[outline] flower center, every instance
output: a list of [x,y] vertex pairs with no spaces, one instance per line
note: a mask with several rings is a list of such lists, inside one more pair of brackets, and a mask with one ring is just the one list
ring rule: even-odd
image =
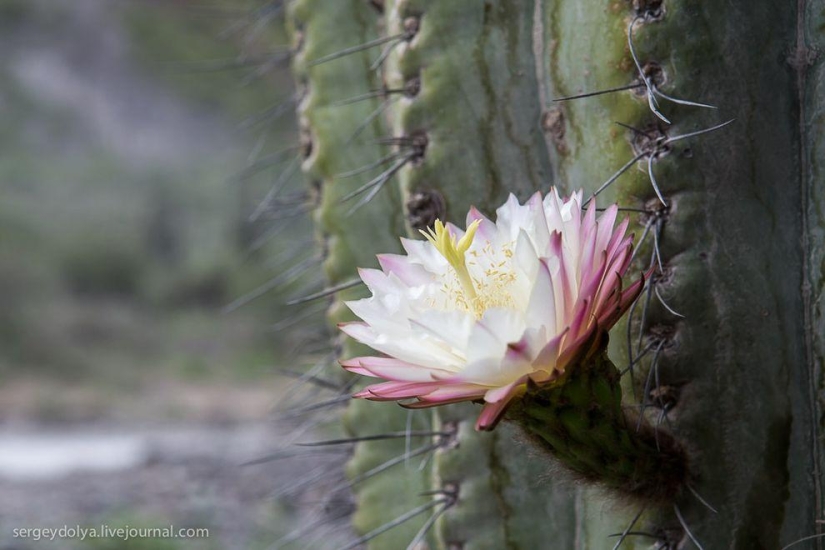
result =
[[469,299],[474,300],[477,296],[466,262],[465,254],[471,245],[481,220],[475,221],[469,225],[463,237],[457,242],[455,236],[451,234],[440,220],[436,220],[433,228],[421,232],[448,262],[457,275],[463,291]]
[[[509,259],[512,255],[512,248],[506,247],[501,252],[501,261],[492,264],[484,270],[484,276],[475,280],[468,269],[467,254],[474,238],[481,220],[476,220],[468,226],[465,235],[457,241],[440,220],[435,220],[434,229],[421,232],[448,262],[455,274],[459,284],[457,288],[454,282],[445,282],[444,289],[450,300],[460,309],[472,313],[479,320],[486,310],[493,307],[514,308],[513,299],[507,287],[517,278],[509,265]],[[484,250],[471,252],[470,256],[476,257],[483,256],[494,257],[493,251],[488,243]],[[479,265],[474,261],[470,260],[471,264]]]

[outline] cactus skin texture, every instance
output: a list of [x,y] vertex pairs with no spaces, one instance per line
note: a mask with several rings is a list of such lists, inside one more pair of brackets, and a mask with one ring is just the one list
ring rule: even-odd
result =
[[[371,58],[365,53],[348,56],[331,63],[312,66],[310,61],[342,48],[376,38],[376,12],[364,2],[355,0],[329,2],[324,0],[303,0],[291,3],[288,14],[296,53],[293,64],[300,95],[299,116],[302,131],[310,141],[304,147],[310,149],[302,167],[309,181],[320,190],[320,203],[315,217],[324,243],[324,270],[331,286],[353,279],[358,267],[375,265],[375,254],[398,251],[398,236],[403,230],[400,202],[396,190],[388,189],[376,196],[369,208],[360,209],[356,218],[347,215],[352,205],[341,200],[361,184],[356,178],[340,179],[337,175],[373,162],[380,151],[370,142],[386,134],[380,119],[364,131],[364,140],[347,144],[352,134],[375,107],[371,102],[349,105],[344,108],[334,105],[342,99],[359,94],[377,83],[369,68]],[[427,490],[428,472],[410,468],[397,475],[378,475],[359,483],[356,492],[357,510],[352,520],[357,531],[368,532],[406,512],[410,506],[407,499],[387,499],[386,495],[410,495],[410,499]],[[405,429],[407,412],[392,404],[373,404],[354,401],[348,407],[344,425],[354,437]],[[404,441],[358,446],[346,470],[352,479],[404,452]],[[376,541],[387,548],[402,547],[414,536],[422,521],[405,523]],[[342,301],[363,296],[357,288],[338,293],[327,315],[332,323],[351,320],[352,316]],[[356,342],[345,341],[340,352],[346,356],[359,353]],[[342,377],[341,368],[334,364],[329,377]],[[421,429],[419,420],[414,428]]]
[[[821,65],[805,66],[812,39],[822,42],[815,14],[822,14],[821,3],[709,3],[685,0],[668,0],[663,19],[637,24],[634,36],[640,62],[655,61],[664,69],[666,93],[717,105],[720,113],[662,103],[666,114],[675,123],[665,131],[672,136],[704,128],[727,118],[737,118],[734,124],[718,133],[680,142],[654,164],[657,181],[671,206],[664,216],[659,241],[665,274],[655,286],[669,306],[686,317],[679,320],[653,299],[642,331],[645,342],[665,341],[658,363],[659,387],[678,388],[678,399],[668,415],[675,433],[693,452],[698,492],[720,512],[715,514],[689,496],[680,504],[687,523],[704,548],[779,548],[820,529],[814,520],[822,518],[818,390],[822,356],[805,341],[822,336],[821,313],[806,295],[805,280],[820,294],[823,279],[812,270],[811,254],[823,247],[812,239],[823,221],[810,218],[812,193],[822,193],[806,166],[815,158],[805,137],[816,109],[812,75]],[[624,4],[583,17],[571,4],[557,3],[544,9],[545,29],[555,29],[555,48],[545,47],[547,91],[557,96],[626,84],[636,77],[626,45],[626,30],[632,14]],[[656,123],[644,101],[625,91],[622,97],[607,96],[565,103],[563,113],[569,122],[564,143],[567,152],[555,154],[556,177],[571,182],[601,182],[634,155],[629,142],[633,136],[611,124],[616,120],[642,128]],[[631,208],[656,204],[644,160],[610,188],[609,198]],[[605,531],[597,528],[584,534],[584,546],[600,544]],[[643,369],[637,378],[639,394],[647,374]],[[604,52],[614,52],[610,58],[594,64]],[[615,345],[611,357],[628,353]],[[579,32],[597,26],[600,33]],[[633,330],[640,330],[637,310]]]
[[[664,548],[691,547],[684,525],[705,549],[776,549],[822,531],[821,370],[825,349],[823,306],[825,207],[823,124],[825,70],[817,51],[824,46],[825,0],[774,1],[606,0],[590,6],[573,0],[385,0],[381,20],[367,1],[296,1],[291,4],[304,42],[295,64],[310,90],[300,109],[313,135],[313,152],[303,168],[322,188],[321,227],[327,242],[327,270],[333,283],[354,277],[356,266],[374,266],[373,253],[394,251],[404,222],[411,236],[438,217],[460,224],[470,204],[489,215],[509,192],[525,197],[552,184],[591,193],[637,153],[655,151],[652,170],[668,206],[662,207],[652,188],[646,154],[598,197],[601,205],[614,201],[630,209],[638,237],[647,236],[638,253],[637,270],[650,268],[655,245],[659,252],[652,284],[628,319],[611,332],[609,355],[620,370],[643,349],[650,350],[622,380],[625,406],[645,404],[647,418],[666,429],[690,454],[692,489],[719,512],[714,513],[690,491],[676,500],[681,522],[671,503],[649,502],[634,530],[652,533]],[[447,491],[455,497],[425,536],[427,548],[459,549],[609,548],[641,508],[634,502],[616,502],[594,488],[557,483],[546,461],[506,422],[489,435],[471,429],[479,408],[462,405],[415,413],[416,422],[453,433],[425,466],[388,471],[356,489],[356,530],[365,534],[420,504],[423,491]],[[368,66],[378,53],[361,52],[306,69],[300,63],[374,38],[378,27],[389,37],[403,32],[414,17],[418,32],[393,44],[379,75],[388,89],[401,89],[416,79],[421,88],[395,98],[368,131],[373,136],[417,137],[415,153],[373,200],[346,218],[350,204],[339,199],[364,181],[336,180],[334,174],[373,162],[388,152],[365,137],[344,145],[352,130],[377,106],[376,101],[332,108],[329,104],[380,86]],[[668,95],[716,105],[717,111],[659,101],[672,126],[652,115],[642,88],[560,103],[552,98],[638,83],[638,74],[628,47],[627,28],[638,15],[632,36],[641,65],[662,68],[652,81]],[[355,434],[404,431],[407,417],[391,405],[354,402],[346,419]],[[352,476],[403,452],[399,442],[360,442],[349,468]],[[376,549],[405,548],[425,521],[421,517],[394,528],[366,543]],[[726,129],[650,149],[650,139],[688,134],[736,118]],[[648,548],[655,539],[628,536],[621,548]],[[334,320],[344,319],[339,301],[353,295],[340,293],[331,309]],[[822,541],[813,538],[793,548],[822,548]],[[615,125],[619,121],[644,131],[647,136]],[[388,510],[405,494],[406,507]]]
[[645,422],[637,424],[622,409],[622,394],[619,371],[603,352],[582,362],[569,372],[564,383],[547,388],[532,388],[507,414],[530,434],[537,447],[547,449],[550,454],[560,459],[571,471],[585,480],[639,501],[643,506],[650,503],[666,505],[675,501],[690,481],[687,454],[678,442],[666,432],[658,432]]

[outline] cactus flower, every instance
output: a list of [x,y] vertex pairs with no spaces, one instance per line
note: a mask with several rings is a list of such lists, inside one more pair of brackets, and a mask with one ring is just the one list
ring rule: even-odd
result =
[[611,328],[643,288],[642,278],[624,289],[621,281],[631,261],[632,237],[626,235],[627,219],[616,225],[617,206],[610,206],[597,218],[594,202],[583,212],[581,191],[563,200],[554,188],[544,198],[537,192],[522,206],[513,195],[498,209],[495,223],[473,208],[468,214],[466,231],[439,221],[424,234],[426,240],[401,239],[407,255],[379,255],[381,269],[362,269],[359,274],[372,293],[372,297],[346,303],[362,321],[342,324],[341,331],[385,355],[358,357],[341,362],[351,372],[387,380],[370,386],[354,396],[374,400],[406,401],[403,406],[418,408],[465,401],[484,401],[476,429],[492,429],[513,400],[524,394],[528,386],[553,385],[592,347],[596,336]]

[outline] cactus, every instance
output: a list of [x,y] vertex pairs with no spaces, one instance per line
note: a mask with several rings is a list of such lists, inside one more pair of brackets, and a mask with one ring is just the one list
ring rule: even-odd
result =
[[[438,218],[460,223],[471,204],[490,215],[511,191],[522,199],[553,184],[626,207],[637,232],[637,271],[652,269],[653,276],[629,316],[611,332],[609,355],[619,368],[629,367],[622,381],[625,406],[637,409],[690,454],[691,484],[668,499],[616,500],[597,488],[567,483],[512,423],[487,434],[472,430],[478,407],[464,403],[410,414],[393,405],[354,401],[344,419],[357,446],[347,468],[356,502],[354,547],[474,549],[600,548],[615,544],[609,535],[626,531],[622,548],[675,548],[689,540],[705,548],[778,548],[819,533],[822,512],[819,380],[825,327],[821,310],[824,193],[816,184],[820,63],[814,53],[821,42],[822,2],[811,0],[783,6],[767,2],[704,3],[697,0],[618,0],[589,5],[567,0],[340,0],[294,0],[289,5],[302,128],[308,138],[304,172],[321,193],[317,217],[326,255],[325,268],[331,290],[356,278],[356,267],[375,266],[375,254],[397,251],[402,232],[414,237]],[[328,316],[335,323],[349,318],[341,302],[364,294],[352,288],[335,293]],[[343,341],[343,357],[358,355],[354,342]],[[564,101],[552,100],[602,90],[614,92]],[[729,118],[736,121],[717,133],[703,133]],[[432,457],[407,459],[410,447]],[[819,548],[818,537],[798,545]],[[412,446],[397,434],[416,436]],[[384,433],[384,441],[360,441]]]
[[[391,252],[399,247],[397,236],[403,229],[398,193],[391,189],[376,195],[369,209],[360,209],[357,223],[348,213],[352,205],[341,200],[361,186],[357,179],[338,176],[376,161],[374,154],[379,151],[370,141],[382,137],[383,122],[378,118],[362,132],[362,140],[349,142],[354,132],[375,107],[374,102],[359,102],[341,108],[336,102],[364,92],[364,88],[378,84],[369,68],[370,62],[366,54],[350,55],[333,63],[312,65],[313,59],[353,44],[376,38],[377,13],[364,2],[326,2],[319,0],[293,2],[289,8],[289,20],[299,44],[294,64],[302,97],[299,104],[299,115],[304,135],[306,160],[303,167],[310,180],[321,191],[317,217],[325,248],[324,271],[331,286],[345,283],[356,275],[357,267],[373,263],[377,252]],[[388,494],[417,494],[426,491],[428,472],[407,471],[404,475],[372,475],[353,486],[359,497],[360,505],[352,520],[360,533],[368,533],[406,512],[410,503],[405,500],[390,502],[381,496]],[[405,429],[407,413],[391,404],[379,411],[365,403],[350,404],[345,421],[354,437]],[[404,441],[359,445],[347,470],[353,480],[404,453]],[[342,290],[328,313],[333,323],[346,319],[347,312],[342,300],[358,295],[358,290]],[[418,528],[412,522],[401,526],[388,535],[410,541]],[[343,342],[342,354],[354,354],[353,342]],[[333,376],[341,377],[343,373],[336,364]]]

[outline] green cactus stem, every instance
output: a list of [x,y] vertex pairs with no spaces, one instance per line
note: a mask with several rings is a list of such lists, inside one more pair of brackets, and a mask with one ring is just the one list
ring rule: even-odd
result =
[[[399,247],[398,235],[403,231],[402,215],[397,190],[385,189],[362,208],[353,211],[353,207],[364,194],[348,199],[363,184],[357,178],[340,176],[373,163],[388,152],[375,142],[386,134],[383,121],[377,118],[361,130],[361,140],[351,140],[377,106],[375,99],[341,105],[342,101],[379,85],[371,67],[371,51],[359,51],[322,63],[317,62],[330,54],[377,39],[377,12],[364,1],[354,0],[328,2],[324,0],[300,0],[290,3],[288,15],[295,49],[293,68],[302,97],[299,107],[299,118],[305,141],[304,173],[320,195],[316,218],[324,252],[324,267],[329,287],[357,279],[357,268],[375,265],[375,254],[396,251]],[[357,508],[352,520],[358,537],[375,532],[415,507],[414,497],[428,490],[428,472],[402,462],[376,475],[366,474],[406,454],[404,439],[358,443],[346,468]],[[352,401],[343,418],[344,429],[355,438],[407,429],[408,413],[393,404],[378,405]],[[404,548],[426,520],[419,516],[374,537],[375,548]],[[363,296],[363,288],[353,288],[337,293],[328,310],[330,325],[353,319],[343,301]],[[358,354],[358,345],[348,340],[339,343],[342,356]],[[412,428],[419,431],[431,429],[426,419],[416,419]],[[346,374],[335,364],[332,368],[338,377]],[[409,497],[387,500],[387,495],[405,495]],[[420,439],[412,443],[419,448]]]
[[[645,96],[632,90],[555,104],[564,136],[552,152],[557,177],[592,192],[649,143],[647,136],[615,125],[622,122],[657,138],[684,135],[734,118],[736,122],[717,133],[679,141],[643,157],[602,194],[604,201],[643,211],[634,215],[640,236],[649,228],[637,268],[657,267],[653,282],[638,304],[626,326],[617,326],[611,337],[610,356],[616,360],[650,350],[637,364],[635,381],[626,380],[625,395],[635,395],[665,415],[675,435],[691,449],[697,492],[719,512],[715,513],[691,494],[678,505],[695,538],[706,548],[773,549],[820,531],[823,507],[820,398],[822,354],[805,342],[821,341],[821,272],[811,260],[822,250],[821,211],[810,202],[822,187],[809,167],[819,159],[816,141],[822,97],[817,91],[822,62],[808,55],[823,39],[820,25],[823,2],[747,2],[707,3],[694,0],[667,0],[663,2],[609,3],[607,9],[583,11],[571,2],[543,3],[545,37],[545,90],[553,98],[630,84],[639,79],[628,45],[628,28],[634,19],[633,42],[642,67],[655,68],[657,84],[668,94],[718,106],[716,111],[679,105],[661,99],[660,109],[674,123],[668,126],[651,114]],[[625,524],[587,520],[582,525],[584,547],[601,545],[608,533],[621,531]],[[666,510],[642,529],[663,532],[681,527],[672,514]],[[651,185],[651,170],[668,205],[663,208]],[[602,503],[595,497],[587,503],[597,517]],[[646,389],[649,372],[656,370],[659,380]]]
[[508,419],[524,429],[538,447],[544,449],[563,464],[578,479],[604,488],[636,505],[673,505],[686,489],[690,477],[687,451],[669,433],[652,427],[644,418],[624,412],[619,371],[603,350],[570,368],[567,376],[558,383],[548,388],[532,387],[508,412]]

